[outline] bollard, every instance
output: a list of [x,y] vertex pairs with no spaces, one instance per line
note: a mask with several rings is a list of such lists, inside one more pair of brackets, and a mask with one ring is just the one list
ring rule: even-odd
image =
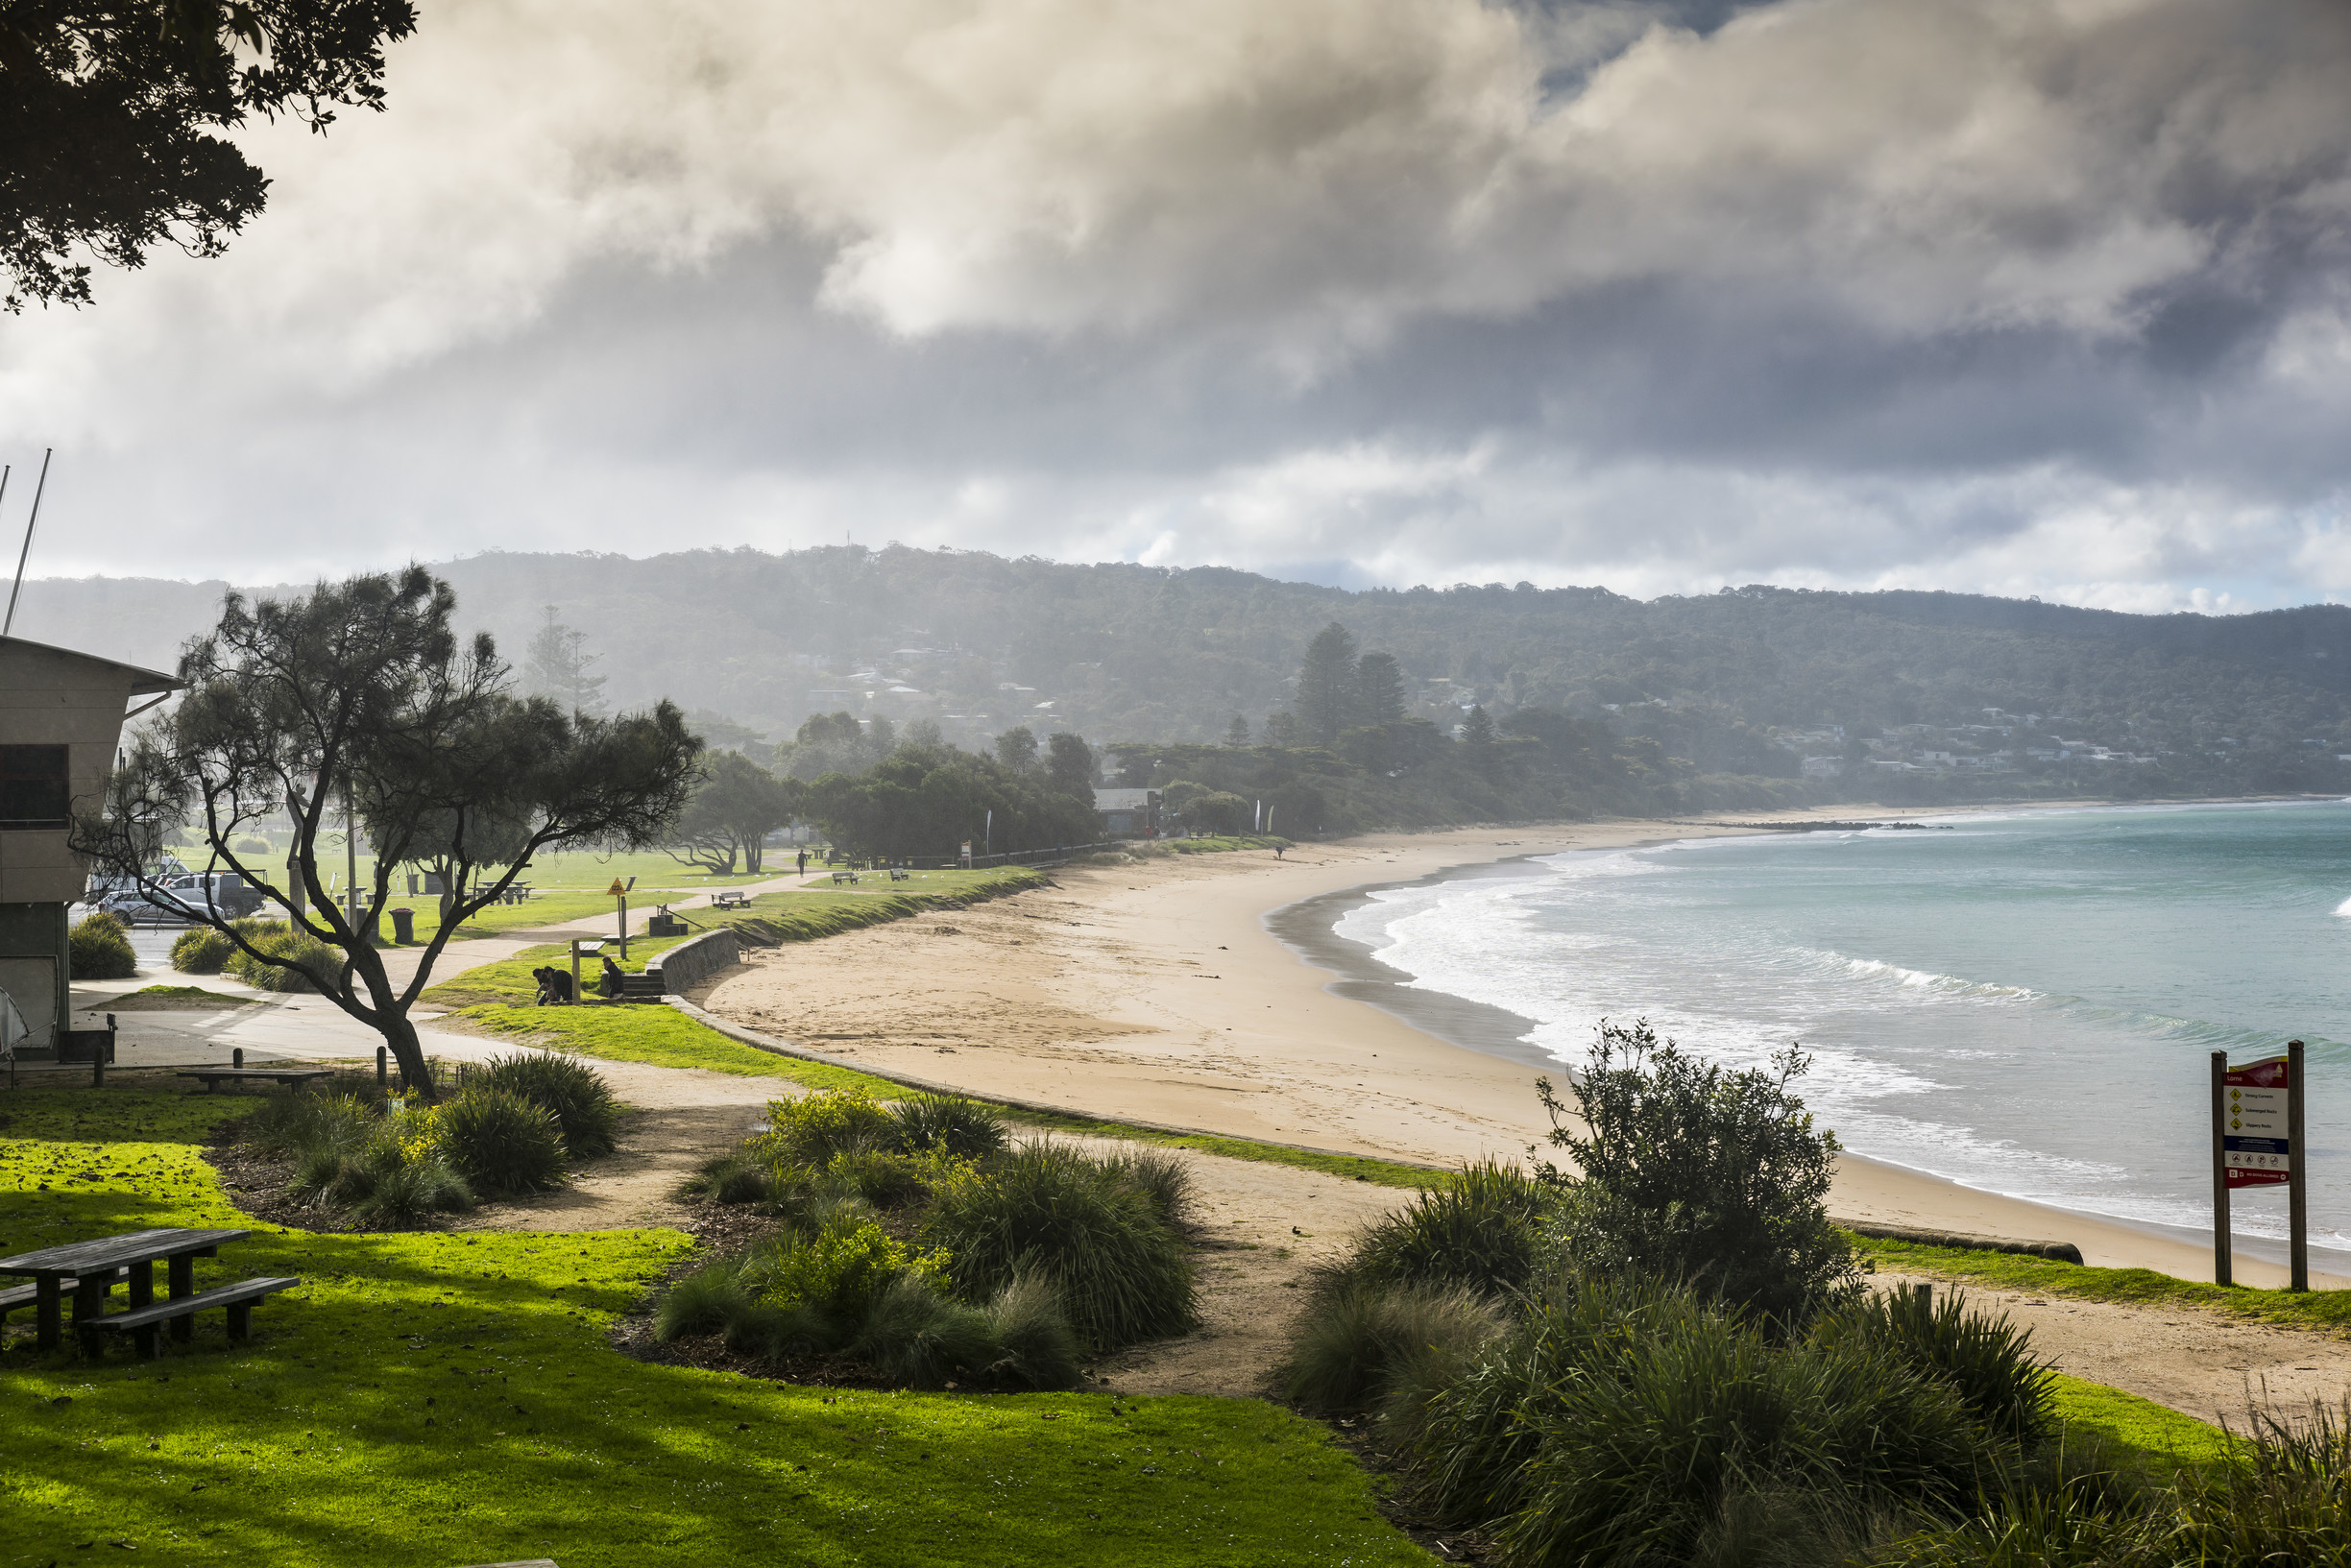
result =
[[385,1088],[388,1083],[388,1068],[387,1064],[388,1052],[386,1047],[378,1046],[376,1050],[376,1078],[379,1090]]
[[92,1056],[92,1088],[103,1088],[105,1081],[105,1072],[106,1062],[103,1045],[93,1044]]
[[1931,1297],[1932,1288],[1930,1284],[1922,1282],[1915,1285],[1914,1290],[1920,1307],[1923,1312],[1931,1311]]
[[233,1049],[232,1055],[232,1067],[237,1070],[242,1070],[244,1066],[244,1050],[242,1047]]

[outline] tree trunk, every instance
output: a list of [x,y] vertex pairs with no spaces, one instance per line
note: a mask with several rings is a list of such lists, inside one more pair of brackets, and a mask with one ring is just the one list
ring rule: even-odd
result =
[[437,1093],[426,1069],[421,1044],[414,1025],[404,1011],[383,1013],[378,1025],[406,1083],[424,1096],[428,1103],[437,1100]]

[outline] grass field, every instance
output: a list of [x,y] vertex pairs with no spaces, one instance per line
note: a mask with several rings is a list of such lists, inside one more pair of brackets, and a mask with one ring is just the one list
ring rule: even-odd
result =
[[[162,1563],[423,1568],[545,1555],[572,1568],[727,1563],[976,1565],[1133,1561],[1176,1565],[1400,1564],[1428,1560],[1374,1514],[1369,1479],[1319,1427],[1257,1401],[836,1392],[637,1363],[609,1349],[603,1333],[688,1246],[678,1232],[320,1235],[270,1226],[200,1269],[200,1282],[254,1272],[299,1272],[308,1283],[257,1310],[254,1342],[230,1347],[216,1319],[160,1363],[35,1356],[19,1335],[0,1356],[0,1568],[26,1568],[122,1547]],[[146,1226],[241,1222],[191,1142],[239,1106],[118,1079],[103,1091],[44,1085],[0,1096],[0,1251]]]

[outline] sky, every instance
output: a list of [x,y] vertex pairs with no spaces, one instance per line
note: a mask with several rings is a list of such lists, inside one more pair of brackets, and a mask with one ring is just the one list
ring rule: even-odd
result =
[[270,581],[495,549],[618,551],[888,542],[1063,559],[1227,566],[1349,587],[1523,580],[1650,595],[1738,584],[1977,591],[2138,611],[2239,611],[2351,596],[2351,6],[2337,0],[1684,0],[1595,5],[1410,0],[423,0],[419,32],[391,50],[388,113],[239,133],[273,183],[268,207],[217,261],[163,252],[138,272],[98,271],[95,305],[0,317],[0,538],[21,529],[42,447],[57,448],[32,575],[157,575]]

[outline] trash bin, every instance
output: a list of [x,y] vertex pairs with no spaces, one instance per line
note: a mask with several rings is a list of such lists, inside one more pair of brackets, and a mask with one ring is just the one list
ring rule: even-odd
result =
[[414,942],[414,910],[408,907],[402,906],[394,908],[389,911],[393,923],[396,944],[405,945]]

